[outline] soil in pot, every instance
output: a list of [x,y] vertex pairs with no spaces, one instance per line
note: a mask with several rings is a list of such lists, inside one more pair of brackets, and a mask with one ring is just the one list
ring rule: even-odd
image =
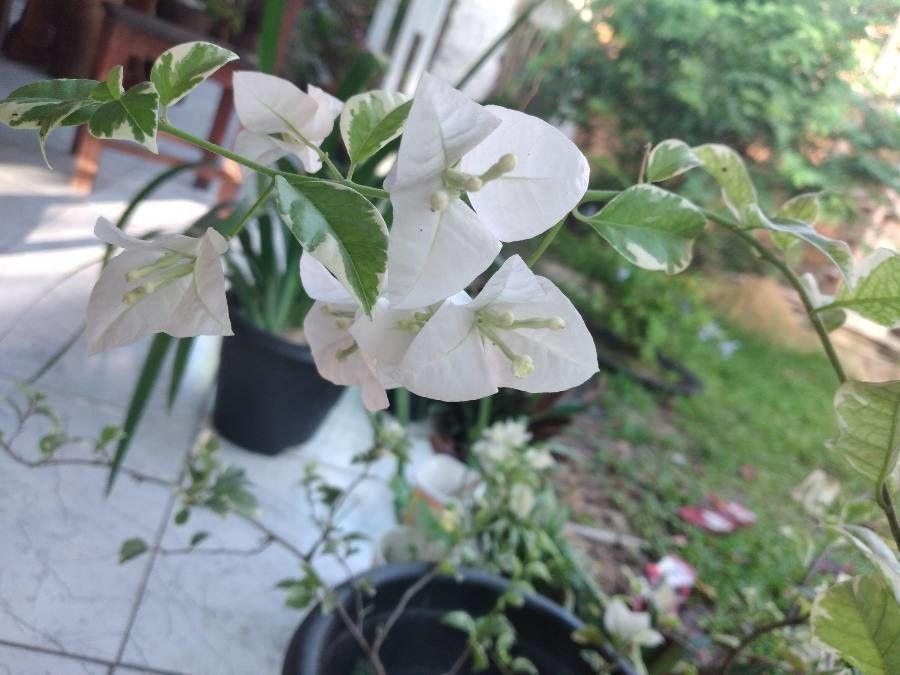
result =
[[[462,582],[453,577],[438,577],[415,596],[388,636],[381,650],[381,657],[388,675],[440,675],[450,669],[465,647],[465,638],[462,633],[443,624],[440,619],[450,610],[464,610],[475,616],[486,614],[509,583],[499,577],[478,570],[464,570]],[[527,596],[523,607],[509,610],[507,616],[517,629],[518,641],[513,653],[530,659],[542,675],[588,675],[593,672],[580,656],[581,647],[571,640],[571,633],[582,625],[578,619],[547,599],[537,596]],[[304,620],[290,644],[282,673],[286,675],[348,675],[355,672],[360,663],[365,663],[365,657],[335,611],[324,615],[317,607]],[[372,611],[365,617],[364,630],[369,639],[393,611],[404,592],[429,570],[424,562],[385,566],[364,574],[376,590]],[[352,581],[338,587],[338,593],[349,612],[353,611]],[[605,656],[619,667],[614,672],[629,675],[633,672],[626,662],[613,661],[614,655],[610,653]],[[501,671],[493,669],[484,672],[490,675],[501,675]]]
[[226,439],[246,449],[263,454],[274,455],[286,448],[306,441],[313,435],[344,389],[323,379],[318,373],[309,347],[262,330],[251,324],[239,309],[231,304],[230,313],[234,335],[223,338],[213,418],[215,428]]

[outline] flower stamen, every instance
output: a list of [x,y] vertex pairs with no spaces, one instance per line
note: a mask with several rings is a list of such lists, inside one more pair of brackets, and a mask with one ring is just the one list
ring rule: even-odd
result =
[[176,266],[168,266],[168,273],[156,280],[139,286],[127,293],[123,295],[122,301],[126,304],[134,304],[143,298],[185,276],[192,274],[194,267],[193,262],[186,262]]

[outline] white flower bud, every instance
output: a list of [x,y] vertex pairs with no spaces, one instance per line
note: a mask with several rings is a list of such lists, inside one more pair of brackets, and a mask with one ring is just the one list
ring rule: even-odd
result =
[[499,326],[507,328],[512,326],[515,320],[515,316],[511,311],[507,310],[500,314],[498,318],[498,324]]
[[436,211],[439,212],[445,210],[449,205],[450,198],[447,192],[441,189],[434,192],[431,196],[430,203],[432,211]]
[[517,162],[515,155],[509,153],[502,156],[498,161],[496,166],[499,171],[503,173],[507,173],[512,171],[516,168]]
[[516,378],[523,378],[532,373],[535,369],[533,361],[529,355],[518,355],[513,360],[513,371]]

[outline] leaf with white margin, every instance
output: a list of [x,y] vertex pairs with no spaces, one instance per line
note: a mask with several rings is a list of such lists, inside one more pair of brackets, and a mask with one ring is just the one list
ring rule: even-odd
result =
[[801,281],[814,308],[823,310],[818,315],[827,331],[831,332],[842,326],[846,320],[846,312],[840,308],[832,308],[828,307],[834,300],[833,296],[826,295],[821,292],[816,279],[811,273],[806,273],[801,277]]
[[895,675],[900,672],[900,607],[892,594],[886,591],[883,581],[877,575],[862,575],[836,584],[818,594],[813,603],[810,616],[811,629],[816,638],[839,652],[842,658],[865,675]]
[[291,230],[303,248],[321,262],[356,298],[366,314],[370,315],[378,295],[387,260],[387,227],[379,211],[364,197],[351,188],[334,182],[308,178],[293,179],[290,183],[280,175],[276,180],[276,199],[279,211],[284,215]]
[[883,248],[875,251],[860,262],[854,269],[854,283],[851,289],[844,288],[838,295],[833,306],[852,310],[870,320],[889,328],[900,327],[900,254]]
[[62,126],[76,126],[87,122],[101,103],[90,96],[100,83],[94,80],[84,79],[58,79],[32,83],[18,88],[11,92],[4,101],[0,102],[0,122],[13,128],[38,129],[40,149],[45,162],[49,166],[46,155],[46,139],[53,130]]
[[[803,193],[790,199],[779,207],[775,215],[776,219],[796,220],[811,225],[815,223],[819,216],[821,192],[814,193]],[[772,232],[772,239],[781,250],[787,250],[797,243],[797,239],[790,235],[778,232]]]
[[558,129],[537,117],[499,106],[490,105],[483,108],[500,122],[499,126],[461,158],[458,169],[479,176],[506,154],[515,156],[515,166],[512,170],[485,184],[480,190],[468,193],[469,200],[484,225],[502,242],[522,241],[534,237],[550,228],[577,206],[588,187],[590,169],[587,160],[579,148]]
[[707,144],[693,148],[694,154],[701,160],[703,167],[719,184],[726,205],[739,222],[743,222],[745,209],[752,204],[757,204],[757,195],[743,160],[736,152],[727,146],[719,144]]
[[159,94],[160,103],[164,108],[176,103],[224,65],[239,58],[234,52],[208,42],[196,41],[177,45],[163,52],[156,60],[151,68],[150,79],[155,86]]
[[346,101],[342,110],[339,123],[341,135],[351,161],[355,165],[365,161],[380,150],[391,141],[400,135],[412,103],[404,93],[376,90],[355,95]]
[[876,566],[893,593],[895,599],[900,605],[900,561],[898,561],[897,555],[881,537],[869,528],[853,525],[846,525],[838,530]]
[[830,446],[839,453],[858,471],[873,481],[881,483],[894,473],[900,451],[900,381],[877,383],[850,381],[841,385],[835,394],[834,401],[839,431],[838,437]]
[[159,96],[154,85],[149,82],[139,83],[126,92],[122,86],[122,67],[118,66],[109,73],[106,81],[95,88],[92,97],[101,102],[88,123],[89,132],[96,138],[134,141],[152,152],[157,153],[156,135],[158,122],[157,115],[159,104]]
[[678,139],[667,139],[656,145],[650,153],[647,164],[646,177],[649,182],[659,182],[682,174],[693,168],[704,164],[687,143]]
[[767,217],[755,203],[745,208],[743,221],[748,228],[763,228],[773,234],[777,233],[799,239],[811,245],[832,261],[838,269],[847,283],[852,283],[853,267],[852,252],[846,242],[827,237],[819,233],[809,224],[795,220],[784,219],[780,220]]
[[701,212],[689,201],[677,195],[648,184],[640,184],[627,189],[618,195],[596,214],[589,218],[589,222],[618,252],[635,265],[647,270],[664,271],[670,274],[677,273],[685,269],[691,261],[693,242],[704,229],[705,219]]

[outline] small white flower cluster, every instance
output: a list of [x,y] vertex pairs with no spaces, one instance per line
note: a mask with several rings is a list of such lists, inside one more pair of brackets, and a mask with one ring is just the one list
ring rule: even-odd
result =
[[[444,401],[470,400],[490,395],[505,386],[531,392],[561,391],[581,384],[597,371],[595,344],[576,308],[551,281],[533,274],[519,256],[510,256],[473,299],[464,290],[495,261],[503,242],[529,239],[549,229],[575,207],[587,189],[589,168],[583,154],[557,129],[535,117],[497,106],[481,106],[438,79],[424,75],[406,121],[395,166],[384,183],[394,209],[382,293],[368,317],[354,296],[308,252],[301,259],[301,281],[314,302],[303,327],[321,375],[338,384],[361,386],[366,407],[373,411],[389,405],[385,389],[402,386],[421,396]],[[160,330],[175,336],[231,334],[221,259],[229,242],[210,229],[200,238],[168,236],[149,243],[127,236],[101,222],[96,232],[103,240],[126,248],[105,270],[90,300],[88,329],[93,351],[115,347]],[[319,145],[331,131],[343,103],[312,86],[305,93],[284,79],[258,73],[237,73],[234,78],[235,104],[244,127],[237,140],[237,150],[255,162],[269,163],[289,153],[297,157],[308,172],[315,172],[323,165]]]

